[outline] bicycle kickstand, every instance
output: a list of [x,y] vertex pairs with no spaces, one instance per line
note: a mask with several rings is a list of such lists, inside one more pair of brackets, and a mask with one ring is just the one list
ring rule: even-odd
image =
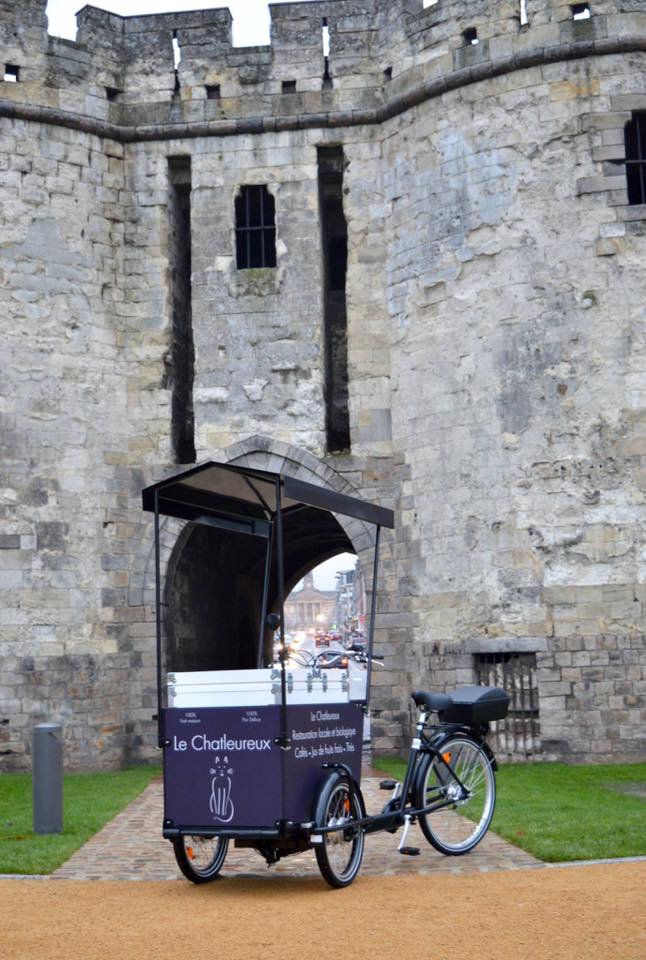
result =
[[408,846],[405,843],[406,839],[411,823],[411,818],[409,814],[406,814],[404,818],[404,827],[401,839],[398,848],[398,852],[403,855],[416,856],[420,854],[420,850],[418,847]]

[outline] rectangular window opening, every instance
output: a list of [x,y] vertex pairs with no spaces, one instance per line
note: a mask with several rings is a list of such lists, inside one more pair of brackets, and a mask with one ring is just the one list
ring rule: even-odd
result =
[[324,283],[325,398],[327,451],[331,453],[348,452],[351,446],[348,392],[347,323],[346,282],[348,249],[347,223],[343,207],[343,180],[345,160],[342,146],[318,147],[318,172]]
[[520,25],[524,26],[528,24],[527,4],[527,0],[520,0]]
[[572,16],[573,20],[583,20],[590,19],[591,15],[590,3],[578,3],[571,5]]
[[394,69],[390,66],[384,69],[384,81],[389,83],[392,79],[392,69]]
[[206,96],[208,100],[221,100],[221,86],[218,84],[213,84],[211,85],[206,85],[205,88],[206,92]]
[[465,45],[475,45],[479,42],[477,33],[477,29],[475,27],[471,27],[463,30],[463,37]]
[[3,78],[5,82],[9,82],[16,83],[20,81],[20,66],[11,64],[6,64]]
[[297,87],[296,80],[286,80],[282,82],[282,94],[292,94],[297,92]]
[[237,269],[276,268],[276,247],[275,200],[266,185],[241,186],[235,202],[236,263]]
[[516,759],[533,759],[540,750],[539,704],[536,674],[536,653],[497,652],[475,654],[475,682],[487,686],[495,686],[503,689],[510,695],[510,707],[506,718],[491,724],[491,744],[494,752]]
[[625,155],[628,201],[630,205],[646,205],[646,112],[634,112],[630,121],[626,124],[624,133],[625,143]]
[[167,368],[167,386],[171,391],[171,438],[175,462],[182,464],[195,462],[193,394],[194,370],[194,346],[192,324],[192,295],[191,274],[192,264],[191,241],[191,158],[187,156],[176,156],[168,158],[169,180],[169,252],[172,321],[171,339]]

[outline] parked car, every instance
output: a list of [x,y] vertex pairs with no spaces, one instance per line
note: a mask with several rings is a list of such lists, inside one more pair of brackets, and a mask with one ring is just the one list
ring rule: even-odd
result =
[[330,653],[317,662],[322,669],[332,669],[334,668],[347,669],[349,665],[349,659],[341,653]]
[[347,649],[360,650],[365,650],[365,638],[363,634],[357,631],[353,631],[347,640],[345,645]]

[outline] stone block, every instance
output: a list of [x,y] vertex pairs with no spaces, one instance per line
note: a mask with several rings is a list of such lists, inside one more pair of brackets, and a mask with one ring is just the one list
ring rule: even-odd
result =
[[564,681],[539,681],[539,696],[542,698],[560,697],[570,695],[572,687],[571,683]]
[[0,550],[19,550],[21,547],[21,538],[19,534],[2,534],[0,537]]
[[622,190],[625,186],[625,179],[622,174],[621,176],[601,176],[585,177],[578,180],[576,185],[578,195],[584,195],[609,190]]
[[[639,111],[646,110],[646,93],[632,93],[628,94],[618,94],[611,96],[610,101],[611,110],[628,114],[634,111]],[[630,120],[630,116],[626,116],[626,120]]]

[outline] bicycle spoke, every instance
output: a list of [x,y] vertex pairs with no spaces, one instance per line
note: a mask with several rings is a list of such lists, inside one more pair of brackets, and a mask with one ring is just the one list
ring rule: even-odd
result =
[[474,779],[468,780],[464,778],[460,778],[465,786],[473,793],[484,783],[485,777],[484,772],[480,771],[474,771]]

